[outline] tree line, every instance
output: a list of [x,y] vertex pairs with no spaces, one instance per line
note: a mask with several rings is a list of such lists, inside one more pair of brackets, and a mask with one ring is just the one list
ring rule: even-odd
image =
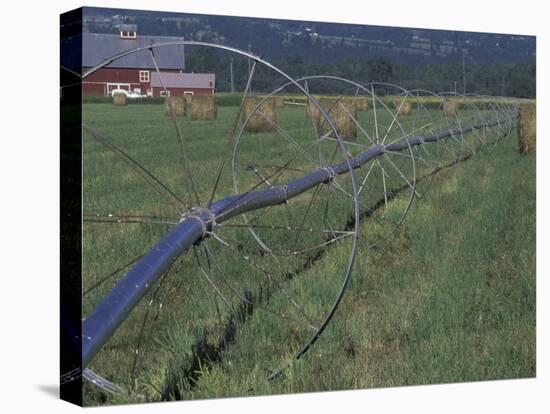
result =
[[[403,65],[385,57],[367,58],[353,57],[335,64],[318,64],[305,62],[300,56],[296,55],[271,62],[276,66],[294,78],[316,75],[332,75],[350,79],[364,85],[372,81],[394,83],[407,89],[424,89],[436,92],[451,91],[461,93],[474,93],[487,95],[532,98],[536,98],[536,67],[534,62],[530,63],[463,64],[458,63]],[[205,47],[194,47],[186,55],[186,72],[214,72],[216,76],[216,89],[220,92],[231,92],[231,77],[235,91],[243,90],[253,65],[252,60]],[[255,91],[265,93],[273,90],[285,83],[283,78],[270,69],[258,64],[254,69],[253,87]],[[317,82],[315,93],[323,93],[323,87],[331,92],[345,93],[343,84],[325,82]]]

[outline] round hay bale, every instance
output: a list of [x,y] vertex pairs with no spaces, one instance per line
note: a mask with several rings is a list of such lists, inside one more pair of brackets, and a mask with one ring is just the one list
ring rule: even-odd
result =
[[[273,105],[275,108],[279,108],[284,107],[284,98],[281,96],[271,95],[267,95],[269,96],[261,96],[261,99],[265,99],[264,98],[268,101],[272,101]],[[260,96],[257,97],[260,98]]]
[[[306,102],[306,118],[311,118],[315,123],[317,125],[320,118],[320,112],[315,104],[308,98]],[[313,95],[313,98],[319,102],[321,98],[321,97]]]
[[[353,118],[357,119],[357,105],[353,98],[321,98],[317,101],[330,118],[341,137],[345,140],[354,140],[357,136],[357,126]],[[322,117],[319,110],[311,103],[313,118],[316,123],[318,134],[323,135],[331,131],[326,118]]]
[[174,112],[176,116],[186,116],[186,106],[184,98],[179,96],[174,96],[172,97],[166,97],[164,105],[164,112],[166,116],[171,116],[170,106],[169,105],[169,101],[171,102]]
[[274,100],[275,104],[275,108],[280,108],[284,107],[284,98],[281,96],[273,96],[272,99]]
[[354,100],[356,107],[357,111],[362,112],[367,112],[369,107],[369,99],[366,97],[355,97]]
[[523,103],[525,104],[520,104],[518,112],[518,136],[519,152],[522,154],[526,154],[531,152],[535,152],[536,142],[536,105],[533,103]]
[[127,104],[127,98],[126,94],[122,93],[116,93],[112,95],[112,101],[114,105],[121,106],[126,106]]
[[399,115],[405,115],[403,116],[410,115],[412,112],[412,105],[410,102],[406,101],[405,102],[399,101],[394,101],[393,104],[394,108],[398,111]]
[[211,95],[203,95],[197,94],[192,96],[191,103],[191,112],[190,117],[191,121],[198,120],[204,120],[211,121],[217,119],[217,105],[216,101],[215,96]]
[[443,103],[443,112],[448,116],[457,116],[458,112],[458,102],[454,101],[445,100]]
[[187,94],[186,95],[185,93],[184,98],[185,103],[186,111],[191,109],[192,99],[193,95]]
[[[315,121],[319,118],[320,114],[318,109],[317,108],[309,98],[307,98],[305,107],[306,111],[305,112],[306,118],[310,119],[310,118],[314,120]],[[319,101],[321,97],[313,95],[312,95],[315,100]]]
[[[244,131],[252,133],[267,132],[272,132],[276,130],[275,125],[277,122],[277,115],[275,109],[275,100],[267,98],[264,102],[264,98],[258,97],[247,97],[244,102],[242,117],[242,122],[247,122],[244,126]],[[261,104],[256,110],[256,106],[261,103]]]

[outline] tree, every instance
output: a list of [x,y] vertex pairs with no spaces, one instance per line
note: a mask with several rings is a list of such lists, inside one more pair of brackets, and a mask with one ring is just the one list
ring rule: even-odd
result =
[[532,98],[536,96],[536,68],[534,64],[517,64],[511,69],[511,73],[509,77],[509,82],[507,86],[507,95],[522,98]]
[[367,65],[368,69],[367,72],[368,76],[371,81],[382,82],[389,82],[393,75],[393,65],[391,61],[383,57],[380,57],[375,59],[367,61]]
[[214,48],[210,47],[201,46],[193,47],[191,53],[188,54],[186,58],[186,70],[189,72],[195,72],[199,73],[204,72],[213,72],[218,68],[220,63],[220,59],[217,52]]

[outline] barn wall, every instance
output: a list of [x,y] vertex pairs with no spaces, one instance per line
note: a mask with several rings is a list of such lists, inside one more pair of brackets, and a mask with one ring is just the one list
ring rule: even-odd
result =
[[102,83],[89,83],[83,82],[82,85],[82,90],[83,96],[105,96],[106,84]]
[[[131,85],[131,89],[140,88],[143,95],[147,94],[147,89],[151,89],[150,82],[139,82],[139,69],[101,68],[86,78],[83,82],[83,96],[107,96],[107,83],[126,83]],[[177,70],[164,70],[163,68],[162,72],[180,72]],[[150,70],[152,73],[154,70]]]
[[[214,95],[214,90],[211,88],[167,88],[170,92],[171,96],[183,96],[187,92],[192,92],[195,94],[210,95]],[[160,92],[164,89],[160,87],[153,87],[153,96],[157,97],[161,96]]]

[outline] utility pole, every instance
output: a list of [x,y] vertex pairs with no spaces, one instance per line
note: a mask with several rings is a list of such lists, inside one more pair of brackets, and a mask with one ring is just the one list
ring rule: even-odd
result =
[[[248,59],[248,75],[250,78],[251,66],[251,61],[249,57]],[[248,53],[251,53],[251,44],[248,44]]]
[[[248,79],[250,79],[251,71],[251,60],[252,59],[248,58]],[[248,53],[251,53],[251,44],[248,44]],[[249,92],[250,93],[252,93],[252,86],[250,83]]]
[[462,66],[463,84],[463,94],[466,94],[466,84],[465,65],[465,51],[463,47],[462,48]]
[[230,87],[231,93],[235,93],[234,84],[233,64],[233,58],[231,58],[230,61]]

